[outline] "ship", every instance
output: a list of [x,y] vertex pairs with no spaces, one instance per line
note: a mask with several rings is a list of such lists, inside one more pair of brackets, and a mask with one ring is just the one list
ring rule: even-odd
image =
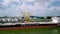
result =
[[[39,22],[31,21],[30,18],[30,13],[28,12],[24,12],[24,19],[19,20],[15,18],[15,19],[8,18],[4,18],[2,19],[3,23],[0,23],[0,30],[6,30],[15,29],[19,29],[32,28],[51,28],[59,26],[59,21],[60,23],[59,19],[60,20],[58,17],[54,17],[50,18],[53,20],[49,22]],[[8,21],[8,22],[7,23],[7,21]],[[19,22],[18,23],[18,21],[19,21]],[[21,23],[21,21],[22,21],[22,22]]]

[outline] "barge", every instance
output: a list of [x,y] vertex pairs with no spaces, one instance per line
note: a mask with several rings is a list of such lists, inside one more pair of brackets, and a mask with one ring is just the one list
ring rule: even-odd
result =
[[57,27],[57,23],[47,22],[35,22],[33,23],[9,23],[1,24],[0,26],[0,30],[8,30],[15,29],[19,29],[32,28],[50,28]]
[[[7,18],[7,19],[2,19],[3,20],[3,22],[8,21],[8,22],[5,23],[0,23],[0,30],[8,30],[8,29],[23,29],[23,28],[52,28],[52,27],[57,27],[59,22],[60,23],[60,18],[57,17],[54,17],[52,18],[52,21],[49,22],[35,22],[35,21],[34,22],[31,22],[31,20],[30,20],[30,13],[25,13],[24,19],[22,19],[23,22],[18,22],[19,20],[18,19],[10,19],[10,18]],[[12,22],[11,22],[12,21]],[[9,23],[10,22],[10,23]]]

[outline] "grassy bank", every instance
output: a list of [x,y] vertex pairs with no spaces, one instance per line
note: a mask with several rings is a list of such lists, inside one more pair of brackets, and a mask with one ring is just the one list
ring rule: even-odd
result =
[[10,30],[0,30],[0,34],[60,34],[60,27],[56,27],[54,28],[36,28],[32,29],[34,28],[28,29],[22,29]]

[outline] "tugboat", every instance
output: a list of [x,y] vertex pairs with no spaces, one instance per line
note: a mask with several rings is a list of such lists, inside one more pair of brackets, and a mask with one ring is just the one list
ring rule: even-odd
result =
[[[13,23],[15,22],[11,23],[13,22],[9,23],[7,23],[7,22],[2,24],[1,22],[0,25],[0,30],[7,30],[12,29],[16,29],[29,28],[46,28],[57,27],[58,22],[58,18],[54,17],[53,16],[52,21],[48,22],[31,22],[30,17],[30,13],[28,12],[24,12],[24,19],[21,20],[24,22],[19,22]],[[15,21],[18,21],[18,19],[15,19]],[[9,18],[6,20],[9,21]],[[3,21],[5,21],[4,18]],[[14,21],[13,19],[12,21]],[[10,21],[11,21],[11,20],[10,19]],[[54,22],[54,20],[55,20],[55,21]]]

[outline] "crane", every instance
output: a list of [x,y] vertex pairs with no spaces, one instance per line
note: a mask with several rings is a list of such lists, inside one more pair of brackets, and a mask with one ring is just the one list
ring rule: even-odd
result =
[[30,21],[30,12],[26,11],[27,12],[23,12],[25,21],[27,23],[31,22]]

